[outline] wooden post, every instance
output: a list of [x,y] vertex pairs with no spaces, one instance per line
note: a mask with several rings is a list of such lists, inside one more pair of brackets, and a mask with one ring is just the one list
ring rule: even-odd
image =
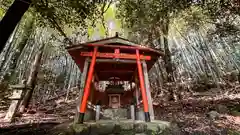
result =
[[5,122],[12,122],[14,117],[15,117],[15,115],[20,104],[21,100],[23,96],[23,91],[26,90],[26,83],[22,83],[24,84],[12,85],[10,87],[13,91],[13,95],[10,97],[8,98],[12,100],[11,104],[6,115],[4,119]]
[[95,76],[93,74],[93,76],[90,89],[90,95],[88,100],[90,101],[88,102],[92,102],[93,98],[94,98],[94,94],[96,89],[95,88],[94,82],[95,80]]
[[81,106],[79,112],[80,110],[80,123],[83,123],[84,117],[85,112],[87,107],[87,102],[90,92],[90,88],[92,81],[93,74],[96,61],[97,51],[97,47],[95,47],[94,50],[92,57],[92,59],[88,73],[87,79],[86,82],[84,89],[84,92],[82,101]]
[[139,50],[136,50],[136,54],[137,62],[138,73],[140,84],[140,86],[142,97],[144,108],[145,120],[146,122],[150,122],[150,116],[149,112],[148,101],[147,97],[146,92],[144,81],[143,71],[142,68],[142,63],[141,65]]
[[151,94],[150,87],[149,79],[148,74],[147,66],[146,61],[143,61],[143,67],[144,77],[146,92],[148,100],[149,111],[150,115],[150,119],[153,120],[154,120],[154,112],[153,107]]
[[80,89],[79,93],[79,97],[77,105],[77,109],[75,119],[74,118],[74,123],[79,123],[80,121],[80,114],[79,116],[80,112],[79,114],[80,106],[82,101],[84,86],[85,86],[85,82],[86,78],[89,65],[89,61],[87,60],[90,58],[86,58],[84,65],[84,68],[81,76]]
[[[136,105],[138,105],[139,103],[139,90],[137,77],[136,75],[135,80],[135,93],[136,101]],[[137,107],[138,106],[136,106],[136,107]]]

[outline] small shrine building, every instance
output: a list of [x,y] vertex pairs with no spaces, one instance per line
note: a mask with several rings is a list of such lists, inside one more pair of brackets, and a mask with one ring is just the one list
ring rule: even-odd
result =
[[[126,39],[119,37],[116,33],[116,36],[112,37],[80,44],[78,45],[73,45],[66,48],[72,58],[78,66],[82,73],[80,87],[81,91],[79,99],[77,120],[79,123],[83,123],[85,114],[87,109],[88,103],[90,103],[95,106],[96,105],[101,106],[101,109],[114,109],[125,108],[130,105],[138,106],[142,104],[144,113],[145,121],[149,122],[154,119],[154,114],[151,95],[149,80],[148,76],[148,72],[159,58],[165,54],[163,52],[134,43]],[[107,84],[102,83],[103,87],[100,86],[101,82],[108,82]],[[131,115],[135,115],[132,112]]]

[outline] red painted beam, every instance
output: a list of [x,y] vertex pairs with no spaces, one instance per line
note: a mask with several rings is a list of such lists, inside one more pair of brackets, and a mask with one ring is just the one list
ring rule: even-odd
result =
[[135,47],[131,46],[124,45],[126,46],[120,45],[110,45],[106,44],[108,45],[102,44],[86,44],[89,46],[93,46],[97,47],[95,46],[102,47],[114,48],[127,49],[135,49],[133,50],[140,49],[150,49],[148,48],[135,46],[137,47],[133,46]]
[[135,71],[129,70],[105,70],[107,71],[103,70],[105,71],[99,71],[100,73],[105,72],[103,73],[108,72],[112,72],[117,74],[120,73],[133,73]]
[[88,46],[95,46],[96,48],[96,46],[100,47],[113,48],[127,49],[136,50],[136,49],[141,50],[146,50],[150,51],[155,52],[163,56],[165,54],[162,52],[160,52],[151,48],[146,47],[142,46],[144,47],[137,47],[141,45],[136,45],[136,47],[134,46],[128,46],[124,45],[126,46],[120,45],[112,45],[98,44],[85,44]]
[[105,73],[114,74],[127,74],[134,73],[134,71],[128,70],[108,70],[104,71],[98,71],[99,74],[107,74]]
[[[135,59],[135,60],[137,59],[136,55],[123,53],[116,54],[118,53],[98,53],[97,52],[96,57],[105,58],[113,58],[128,59]],[[81,52],[80,55],[81,56],[91,57],[93,56],[93,52]],[[151,56],[139,55],[141,56],[139,56],[141,60],[151,60]]]

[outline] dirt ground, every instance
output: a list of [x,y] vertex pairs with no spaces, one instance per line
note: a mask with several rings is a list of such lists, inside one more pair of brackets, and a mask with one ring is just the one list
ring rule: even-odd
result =
[[[214,96],[190,97],[187,99],[176,102],[159,102],[154,108],[156,119],[158,119],[172,122],[177,124],[183,134],[187,135],[196,134],[219,135],[226,135],[230,134],[235,135],[240,135],[240,116],[239,110],[235,109],[240,107],[240,94],[236,94],[235,96]],[[50,124],[51,126],[46,127],[53,127],[56,125],[73,120],[76,108],[76,100],[69,100],[65,102],[63,97],[58,99],[50,101],[43,105],[39,105],[31,106],[29,110],[25,113],[20,116],[16,117],[15,122],[10,124],[4,122],[4,118],[6,110],[0,111],[0,134],[12,131],[11,129],[16,129],[16,127],[22,128],[25,126],[34,125],[35,129],[40,128],[44,128],[44,126],[38,126],[41,125],[46,125]],[[210,112],[216,112],[215,116],[211,116]]]

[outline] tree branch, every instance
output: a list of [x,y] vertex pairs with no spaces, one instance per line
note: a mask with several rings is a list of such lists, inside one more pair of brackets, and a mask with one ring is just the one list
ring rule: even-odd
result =
[[[50,23],[54,26],[63,37],[65,37],[65,39],[70,43],[68,44],[73,44],[71,41],[64,32],[57,22],[54,16],[55,15],[52,11],[52,14],[48,14],[47,12],[47,18]],[[49,1],[45,0],[47,2],[45,5],[43,1],[43,0],[41,0],[42,3],[45,7],[46,9],[50,8],[48,6],[48,2]],[[42,17],[43,17],[43,16],[41,13]]]
[[[106,9],[102,11],[104,12],[102,13],[105,13],[109,8],[113,1],[114,0],[110,0],[110,1]],[[104,6],[103,10],[105,8]],[[105,6],[106,6],[106,5],[105,4]]]

